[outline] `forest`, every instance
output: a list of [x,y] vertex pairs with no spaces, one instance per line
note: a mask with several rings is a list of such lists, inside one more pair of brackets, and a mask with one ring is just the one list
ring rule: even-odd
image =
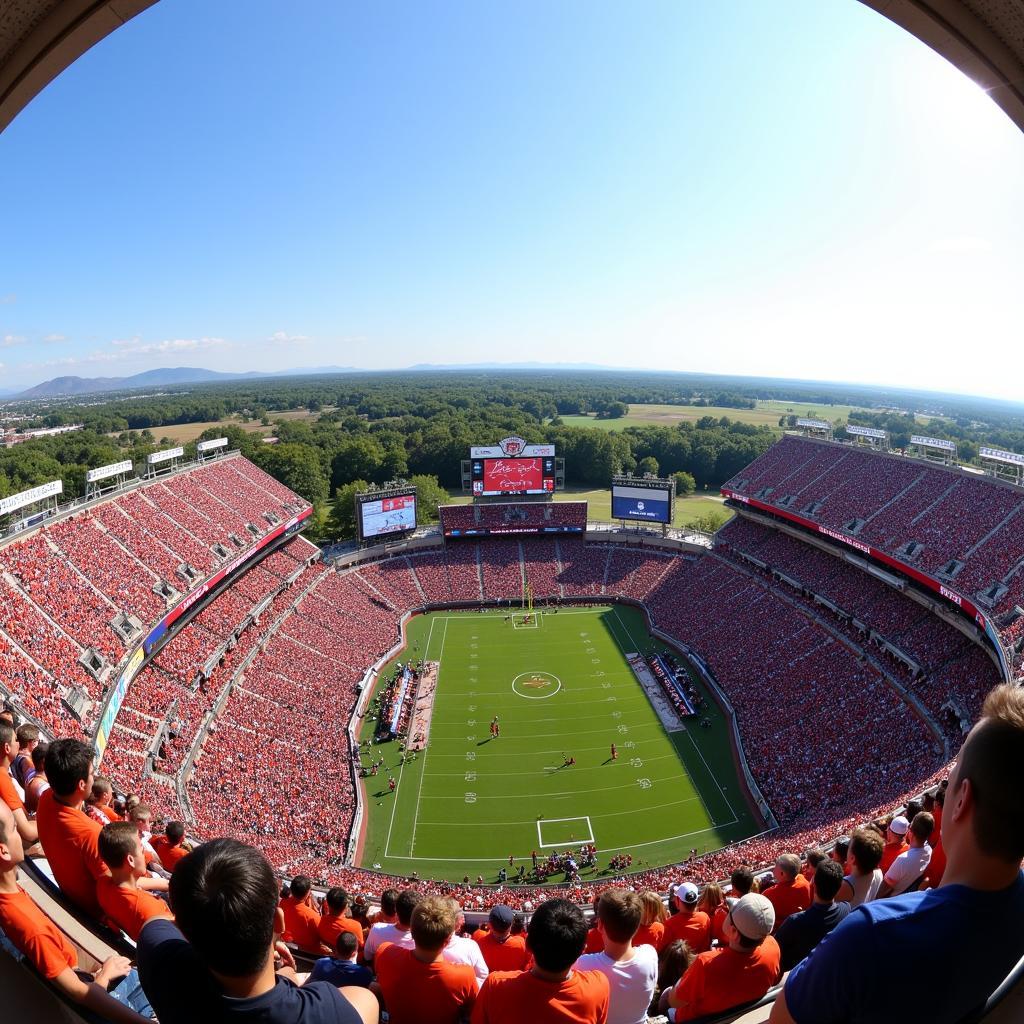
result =
[[[680,493],[713,490],[768,447],[777,435],[769,428],[711,415],[669,425],[628,426],[611,432],[597,427],[565,426],[560,417],[586,413],[602,419],[622,417],[635,402],[748,409],[769,390],[790,401],[862,402],[877,411],[852,412],[850,421],[890,429],[895,447],[906,446],[913,431],[955,439],[965,458],[976,453],[978,442],[1024,451],[1024,418],[1009,404],[951,396],[946,405],[930,394],[927,405],[905,405],[899,412],[880,408],[885,396],[910,403],[914,393],[861,394],[862,389],[844,384],[782,388],[780,381],[750,383],[750,379],[648,374],[525,372],[441,372],[360,374],[194,385],[155,395],[124,394],[83,401],[6,403],[0,413],[20,429],[81,423],[85,429],[0,449],[0,497],[60,477],[68,497],[83,493],[88,468],[130,458],[139,463],[162,446],[160,427],[234,419],[205,431],[200,439],[219,436],[317,507],[316,532],[322,540],[347,536],[352,528],[348,510],[334,511],[339,490],[347,506],[355,488],[411,477],[420,486],[424,518],[460,484],[460,465],[473,444],[492,444],[512,432],[531,442],[552,442],[565,462],[568,485],[597,488],[608,486],[612,474],[627,472],[676,473]],[[268,444],[242,424],[255,421],[273,426],[278,443]],[[302,409],[312,414],[302,419],[279,418],[283,412]]]

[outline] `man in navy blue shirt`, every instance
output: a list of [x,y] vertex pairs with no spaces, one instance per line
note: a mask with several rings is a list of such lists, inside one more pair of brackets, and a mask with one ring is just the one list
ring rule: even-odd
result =
[[[858,907],[791,972],[770,1016],[771,1024],[877,1024],[907,1021],[906,978],[929,977],[929,984],[914,989],[913,1015],[932,1024],[955,1022],[983,1005],[1024,953],[1024,874],[1021,870],[1024,843],[1024,689],[1004,684],[989,692],[979,720],[965,742],[949,780],[942,824],[942,841],[948,857],[941,888],[871,902]],[[947,971],[935,973],[935,963],[949,963]]]
[[351,985],[367,988],[373,980],[373,973],[370,969],[355,962],[358,948],[358,942],[353,932],[346,931],[339,933],[336,942],[336,956],[319,958],[315,963],[308,982],[324,981],[339,987]]
[[262,1024],[378,1024],[379,1009],[376,998],[365,989],[348,987],[343,990],[321,981],[298,987],[291,970],[274,971],[275,916],[280,890],[269,863],[260,851],[232,839],[218,839],[204,844],[180,862],[171,878],[170,898],[176,921],[153,919],[143,926],[138,943],[138,968],[143,987],[162,1024],[194,1024],[198,1021],[258,1021]]
[[781,949],[783,971],[790,970],[807,956],[813,948],[850,913],[849,903],[836,903],[835,899],[843,880],[843,870],[840,864],[830,859],[820,861],[815,870],[812,883],[813,899],[810,908],[787,917],[776,934],[776,939]]

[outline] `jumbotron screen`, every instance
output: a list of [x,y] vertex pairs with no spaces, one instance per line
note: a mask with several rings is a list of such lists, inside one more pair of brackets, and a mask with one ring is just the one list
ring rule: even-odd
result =
[[555,488],[555,459],[548,457],[526,458],[485,458],[472,460],[472,489],[475,496],[493,496],[543,494],[553,492]]
[[416,525],[416,494],[412,493],[390,496],[360,502],[358,506],[359,529],[361,539],[365,540],[386,535],[406,532],[414,530]]
[[612,484],[612,518],[617,519],[650,522],[668,524],[671,518],[671,490],[650,487],[628,486]]

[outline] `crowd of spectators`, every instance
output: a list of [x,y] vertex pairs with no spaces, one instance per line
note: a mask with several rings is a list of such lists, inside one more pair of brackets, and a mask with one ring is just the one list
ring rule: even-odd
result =
[[[876,453],[787,435],[725,485],[739,493],[799,512],[813,507],[813,520],[838,531],[857,525],[856,538],[937,577],[954,560],[962,564],[947,582],[948,586],[971,597],[1004,580],[1015,569],[1024,537],[1024,495],[1017,487],[992,479],[892,455]],[[1019,572],[1007,580],[1008,589],[992,606],[995,613],[1006,612],[1024,599],[1024,579]],[[908,554],[905,546],[912,543],[918,546]]]

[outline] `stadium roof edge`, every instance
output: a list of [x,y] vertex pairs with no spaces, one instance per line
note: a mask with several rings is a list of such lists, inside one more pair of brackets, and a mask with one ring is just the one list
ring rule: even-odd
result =
[[[911,33],[983,87],[1020,130],[1024,131],[1024,14],[1017,0],[860,0],[863,4]],[[156,0],[6,0],[0,4],[0,133],[7,127],[32,99],[77,59],[112,32],[154,4]]]

